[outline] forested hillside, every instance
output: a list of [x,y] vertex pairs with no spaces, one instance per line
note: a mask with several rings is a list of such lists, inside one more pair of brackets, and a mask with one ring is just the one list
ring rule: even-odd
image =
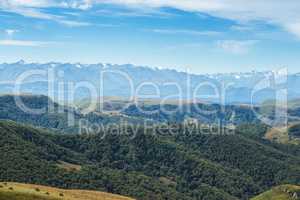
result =
[[0,121],[0,160],[0,181],[10,181],[40,184],[65,188],[98,190],[133,197],[139,199],[196,199],[217,200],[248,199],[274,186],[285,183],[300,184],[300,163],[299,154],[282,148],[276,148],[271,144],[261,142],[242,135],[183,135],[171,136],[166,133],[154,136],[151,132],[144,132],[142,128],[135,138],[117,135],[108,135],[103,139],[101,134],[92,135],[60,134],[38,129],[8,121]]
[[[146,119],[148,123],[183,123],[189,120],[194,120],[203,124],[218,124],[234,126],[246,124],[261,123],[257,115],[258,113],[273,119],[274,107],[268,105],[268,109],[259,107],[253,107],[246,105],[228,105],[224,106],[216,104],[202,103],[192,104],[186,103],[180,106],[175,104],[171,104],[160,105],[157,101],[150,104],[145,104],[142,102],[135,104],[126,101],[118,100],[113,100],[112,104],[108,103],[104,104],[106,112],[100,112],[97,107],[89,113],[82,113],[82,108],[75,108],[71,106],[61,105],[53,101],[46,96],[40,95],[24,95],[18,96],[24,105],[30,109],[36,110],[43,109],[41,113],[34,114],[24,111],[20,105],[16,105],[16,100],[14,95],[0,95],[0,119],[6,119],[42,127],[63,131],[69,133],[78,133],[79,120],[85,120],[91,123],[101,124],[105,125],[113,123],[143,124]],[[297,119],[300,115],[298,108],[288,109],[289,122],[298,123]],[[74,124],[67,124],[70,116],[74,119]],[[297,133],[292,134],[297,137]]]
[[[15,95],[0,95],[0,119],[4,119],[11,120],[22,123],[51,129],[61,131],[68,133],[78,133],[79,124],[80,120],[85,120],[91,123],[104,124],[127,122],[130,123],[137,123],[142,120],[136,119],[132,119],[129,117],[117,115],[110,115],[102,113],[98,113],[92,112],[87,114],[83,114],[75,108],[58,104],[46,96],[40,95],[23,95],[19,96],[20,100],[24,104],[23,108],[16,104]],[[40,111],[42,112],[30,113],[23,109],[24,105],[29,109],[33,111]],[[70,124],[68,122],[70,115],[72,121],[74,118],[74,123]]]

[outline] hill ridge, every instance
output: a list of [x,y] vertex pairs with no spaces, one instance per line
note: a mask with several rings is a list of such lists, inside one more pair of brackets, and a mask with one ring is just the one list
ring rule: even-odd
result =
[[127,197],[119,195],[102,192],[85,190],[69,190],[51,187],[39,185],[19,183],[13,182],[0,182],[0,199],[3,200],[4,196],[8,196],[11,198],[8,200],[22,200],[22,196],[29,197],[26,200],[41,198],[42,200],[47,199],[52,200],[110,200],[134,200],[134,199]]

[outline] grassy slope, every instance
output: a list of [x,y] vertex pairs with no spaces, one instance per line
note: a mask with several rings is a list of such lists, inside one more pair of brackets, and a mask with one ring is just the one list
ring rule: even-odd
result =
[[293,127],[299,126],[299,122],[297,123],[291,124],[287,127],[276,127],[272,128],[266,132],[268,133],[265,134],[265,138],[271,141],[277,142],[283,144],[292,144],[299,145],[300,143],[300,138],[292,137],[290,132],[288,131],[294,128]]
[[56,188],[37,185],[26,184],[14,183],[0,183],[0,200],[57,200],[112,200],[133,200],[133,199],[117,195],[106,193],[93,191],[79,190],[64,190]]
[[290,185],[282,185],[284,186],[279,186],[272,189],[252,199],[253,200],[295,200],[300,199],[300,186]]

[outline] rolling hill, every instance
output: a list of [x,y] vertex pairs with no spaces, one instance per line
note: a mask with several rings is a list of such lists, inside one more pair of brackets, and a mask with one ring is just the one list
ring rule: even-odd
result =
[[79,190],[65,190],[56,188],[30,184],[11,183],[4,182],[6,183],[0,183],[0,200],[57,200],[112,200],[134,200],[130,198],[117,195],[106,193],[93,191]]
[[[256,112],[266,116],[272,120],[272,112],[267,113],[259,107],[252,108],[246,105],[230,105],[222,106],[217,104],[203,103],[195,103],[197,104],[186,103],[180,106],[172,103],[162,105],[154,101],[150,104],[144,103],[135,105],[123,100],[109,99],[105,106],[106,112],[101,112],[96,108],[87,113],[82,112],[82,109],[63,105],[55,102],[46,96],[40,95],[31,95],[27,94],[18,96],[14,95],[0,95],[0,119],[11,120],[21,123],[33,125],[67,133],[78,133],[80,122],[83,121],[92,124],[104,125],[117,124],[130,124],[132,125],[149,123],[147,124],[174,123],[183,123],[191,119],[203,124],[213,124],[229,126],[235,126],[247,123],[250,124],[260,124],[261,122],[255,113]],[[45,109],[40,113],[34,114],[26,112],[17,105],[15,99],[17,96],[23,101],[24,105],[31,109]],[[288,111],[291,117],[296,117],[300,116],[300,112],[296,109]],[[70,118],[73,123],[68,124]]]
[[[137,107],[137,105],[131,104],[118,112],[114,112],[115,107],[122,107],[129,102],[110,100],[109,104],[113,106],[109,112],[101,112],[97,110],[83,114],[81,109],[78,109],[56,103],[46,96],[42,95],[31,95],[27,94],[18,96],[14,95],[0,95],[0,119],[12,120],[18,122],[70,133],[78,133],[78,128],[80,120],[85,120],[91,123],[101,124],[105,125],[113,123],[144,124],[145,120],[152,123],[165,123],[169,122],[178,123],[182,123],[188,119],[194,119],[202,123],[217,124],[221,122],[225,124],[237,124],[258,122],[257,118],[249,106],[243,106],[235,105],[223,107],[217,104],[209,104],[205,103],[191,104],[189,103],[185,104],[181,107],[175,104],[168,104],[161,106],[157,101],[150,104],[138,105],[142,107]],[[33,114],[22,110],[20,106],[16,104],[15,98],[18,97],[23,101],[24,105],[30,109],[44,109],[42,113]],[[74,118],[74,124],[71,125],[67,123],[70,115]],[[117,102],[117,106],[113,104]]]
[[285,144],[292,144],[299,145],[300,143],[300,123],[298,122],[299,123],[294,123],[290,124],[286,127],[274,127],[267,131],[265,135],[265,138],[272,141]]
[[[14,95],[0,95],[0,119],[12,120],[17,122],[50,129],[57,131],[62,131],[68,133],[78,133],[80,120],[88,121],[90,123],[102,124],[104,125],[112,123],[122,123],[126,122],[134,124],[143,121],[140,119],[138,119],[120,115],[113,115],[102,113],[91,112],[85,115],[75,108],[59,104],[53,101],[46,96],[42,95],[33,95],[27,94],[18,96]],[[16,103],[15,97],[19,97],[25,106],[29,109],[35,110],[39,110],[43,109],[43,111],[39,113],[31,113],[24,110]],[[73,120],[74,118],[74,123],[70,124],[68,122],[70,115]]]
[[[146,200],[154,199],[161,200],[171,199],[190,200],[222,200],[249,199],[277,185],[288,184],[300,185],[300,147],[292,144],[280,144],[264,139],[265,133],[269,130],[268,126],[257,123],[243,124],[253,118],[247,107],[233,106],[226,106],[226,113],[236,112],[237,122],[234,134],[223,134],[214,129],[208,134],[195,129],[190,129],[181,123],[184,116],[179,112],[177,116],[159,115],[141,116],[134,108],[128,106],[127,114],[117,118],[99,113],[83,114],[76,110],[51,102],[56,110],[63,110],[63,112],[46,112],[40,115],[36,115],[24,112],[16,106],[12,95],[0,96],[0,120],[0,137],[0,182],[19,182],[49,186],[67,189],[96,190]],[[76,134],[76,126],[70,127],[66,122],[68,112],[74,112],[75,122],[83,118],[97,124],[103,124],[111,122],[121,123],[121,118],[133,121],[137,126],[132,127],[120,126],[119,129],[112,128],[89,134]],[[47,107],[50,100],[47,96],[38,96],[26,95],[21,97],[26,104],[33,108]],[[143,127],[139,121],[146,118],[153,119],[156,123],[153,130]],[[167,129],[160,129],[160,122],[169,122],[173,126],[172,133]],[[208,117],[209,123],[214,123],[215,119],[221,117],[227,119],[221,112]],[[296,138],[299,133],[299,126],[290,126],[289,132]],[[199,104],[204,108],[221,108],[215,104]],[[192,117],[200,117],[196,112],[191,112]],[[148,105],[147,109],[152,109],[154,105]],[[165,105],[171,108],[177,105]]]
[[25,125],[21,125],[11,121],[0,121],[0,160],[0,181],[29,183],[71,189],[97,190],[132,197],[138,199],[166,199],[195,200],[199,199],[216,200],[248,199],[276,185],[285,183],[300,184],[300,161],[298,152],[291,153],[283,148],[275,148],[271,145],[262,143],[240,135],[189,135],[181,135],[171,136],[164,132],[153,136],[153,132],[145,133],[142,128],[134,138],[128,136],[114,135],[108,135],[104,138],[100,135],[85,135],[53,133]]

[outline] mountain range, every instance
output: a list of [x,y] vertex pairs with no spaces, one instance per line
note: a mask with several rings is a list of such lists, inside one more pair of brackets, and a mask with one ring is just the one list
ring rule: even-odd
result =
[[[43,94],[57,100],[75,99],[91,97],[96,98],[104,96],[114,96],[126,98],[140,96],[148,98],[189,99],[197,99],[201,101],[209,101],[222,104],[241,103],[259,103],[278,97],[276,91],[286,88],[289,100],[300,98],[300,93],[296,86],[300,84],[300,73],[292,74],[285,74],[284,70],[277,72],[258,72],[218,74],[196,74],[181,72],[175,70],[154,68],[141,66],[136,66],[129,64],[122,65],[104,64],[99,64],[61,63],[53,62],[41,64],[39,63],[26,63],[22,60],[15,63],[6,63],[0,64],[0,93],[14,93],[16,89],[16,84],[20,86],[20,92],[24,93]],[[15,83],[19,80],[18,84]]]

